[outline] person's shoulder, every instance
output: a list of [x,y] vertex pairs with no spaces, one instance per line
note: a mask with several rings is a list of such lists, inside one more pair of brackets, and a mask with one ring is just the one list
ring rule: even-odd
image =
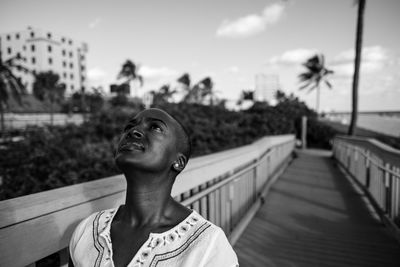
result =
[[114,207],[113,209],[109,209],[95,212],[80,221],[75,228],[70,241],[71,244],[77,243],[81,238],[84,234],[86,231],[92,232],[95,227],[101,223],[101,221],[107,220],[110,215],[111,214],[117,210]]

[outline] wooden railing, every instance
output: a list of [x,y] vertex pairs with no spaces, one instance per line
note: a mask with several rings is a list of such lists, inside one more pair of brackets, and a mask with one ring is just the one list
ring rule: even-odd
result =
[[336,159],[355,180],[364,191],[384,223],[389,226],[396,236],[399,241],[400,239],[400,151],[392,148],[374,139],[349,137],[335,137],[333,144],[333,152]]
[[[7,129],[18,129],[25,128],[32,125],[38,126],[42,126],[51,123],[51,115],[48,113],[4,113],[5,127]],[[82,124],[84,120],[82,114],[78,114],[76,113],[72,114],[58,113],[53,113],[53,125],[64,125],[69,123],[74,124]]]
[[[182,174],[178,176],[172,191],[172,196],[185,205],[196,210],[204,217],[221,227],[230,239],[231,243],[235,242],[263,201],[263,196],[272,183],[284,169],[290,159],[294,146],[294,135],[265,137],[253,144],[230,150],[192,159]],[[68,243],[73,230],[79,221],[96,211],[116,207],[124,202],[126,183],[122,175],[116,176],[39,193],[0,202],[0,266],[35,266],[35,262],[53,253],[58,253],[61,266],[66,266],[68,259]]]

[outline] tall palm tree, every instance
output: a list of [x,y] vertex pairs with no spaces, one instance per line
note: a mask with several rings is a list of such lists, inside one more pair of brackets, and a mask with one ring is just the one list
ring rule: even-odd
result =
[[35,75],[35,80],[33,84],[33,95],[38,99],[42,101],[46,101],[50,102],[50,111],[51,125],[53,125],[54,119],[54,103],[60,103],[64,96],[65,90],[65,84],[60,83],[60,78],[58,74],[52,72],[52,71],[45,72],[39,73]]
[[18,64],[18,60],[22,58],[20,56],[16,56],[4,61],[2,59],[1,52],[0,55],[0,103],[1,131],[3,132],[5,128],[4,121],[4,112],[7,106],[8,106],[8,102],[11,96],[18,104],[22,105],[22,101],[21,96],[26,93],[25,87],[22,83],[20,79],[13,74],[12,70],[15,68],[19,68],[28,71],[24,66]]
[[[143,84],[143,78],[138,72],[139,67],[135,63],[128,59],[125,62],[122,66],[122,68],[118,75],[117,79],[124,79],[126,80],[122,83],[130,84],[134,81],[139,81],[140,86],[144,85]],[[135,85],[135,96],[137,96],[137,88]]]
[[322,80],[327,85],[330,90],[332,87],[331,83],[327,80],[327,76],[334,73],[333,71],[326,68],[325,65],[325,59],[323,54],[316,54],[307,60],[304,64],[302,65],[306,67],[307,71],[298,75],[299,81],[305,83],[298,89],[302,90],[308,88],[310,93],[315,88],[317,92],[316,99],[316,110],[319,114],[320,94],[320,87]]
[[352,107],[351,120],[350,125],[348,131],[348,135],[354,135],[358,114],[358,92],[359,76],[362,48],[363,25],[366,0],[358,0],[358,6],[357,27],[356,34],[355,55],[354,74],[353,78],[352,91]]

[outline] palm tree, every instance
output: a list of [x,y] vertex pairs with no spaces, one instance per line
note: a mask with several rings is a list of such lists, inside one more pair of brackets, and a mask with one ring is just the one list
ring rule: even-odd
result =
[[348,132],[348,135],[354,135],[354,133],[357,121],[358,109],[358,92],[359,74],[361,58],[362,50],[363,25],[366,0],[358,0],[358,11],[356,36],[355,53],[355,57],[354,72],[352,88],[352,109],[351,120]]
[[[122,66],[122,68],[118,75],[117,79],[124,79],[126,80],[122,83],[130,84],[134,81],[139,81],[141,87],[143,84],[143,77],[139,74],[138,73],[138,65],[137,65],[130,60],[128,59]],[[135,85],[135,96],[137,96],[137,88]]]
[[206,77],[198,83],[200,90],[200,101],[203,102],[208,95],[210,99],[210,105],[212,106],[214,103],[215,97],[216,99],[215,91],[213,90],[214,84],[211,78],[210,77]]
[[45,72],[39,73],[35,75],[35,80],[33,84],[33,95],[38,99],[42,101],[50,101],[50,110],[51,126],[53,123],[54,103],[60,103],[64,96],[65,90],[65,84],[59,82],[59,78],[60,78],[58,74],[52,72],[52,71]]
[[22,83],[20,79],[13,74],[12,69],[16,67],[24,70],[29,71],[27,69],[16,62],[18,60],[22,58],[20,56],[16,56],[4,61],[2,59],[1,52],[0,55],[0,106],[1,128],[2,133],[5,129],[4,120],[4,112],[7,106],[8,106],[8,102],[11,96],[18,104],[22,105],[22,101],[21,96],[26,93],[25,87]]
[[254,91],[252,90],[242,90],[239,100],[237,102],[238,105],[241,105],[242,104],[244,100],[249,100],[254,102]]
[[333,71],[326,68],[325,63],[324,54],[317,54],[307,60],[304,64],[302,65],[306,67],[307,71],[298,75],[300,82],[305,83],[298,89],[302,90],[309,87],[309,92],[315,89],[317,90],[316,103],[316,110],[319,114],[320,90],[320,84],[323,80],[330,90],[333,87],[327,79],[327,75],[335,73]]
[[166,84],[168,85],[164,85],[158,90],[160,91],[152,91],[150,92],[153,97],[153,105],[161,105],[170,101],[172,97],[176,92],[176,90],[171,90],[171,89],[170,85]]
[[186,91],[182,101],[184,102],[191,103],[203,103],[207,97],[208,95],[210,98],[210,105],[213,105],[215,97],[215,91],[213,90],[214,84],[211,78],[207,77],[201,80],[197,83],[195,85],[191,86],[191,80],[189,74],[186,73],[176,80],[183,85],[185,91]]
[[183,85],[187,88],[190,87],[191,83],[191,81],[190,77],[188,73],[184,73],[182,76],[177,79],[177,81]]

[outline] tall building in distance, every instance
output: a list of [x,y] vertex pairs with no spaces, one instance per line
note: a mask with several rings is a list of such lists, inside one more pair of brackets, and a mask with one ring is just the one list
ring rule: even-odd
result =
[[[40,29],[28,27],[26,30],[15,32],[0,34],[0,49],[2,60],[4,61],[19,55],[22,59],[18,62],[34,73],[49,71],[56,73],[60,76],[60,81],[66,85],[66,94],[68,95],[72,93],[83,89],[87,89],[86,60],[86,55],[88,51],[88,47],[86,43],[79,43],[70,38],[63,35],[59,35],[49,31],[45,31]],[[33,75],[22,69],[16,69],[14,73],[16,76],[21,78],[22,83],[26,85],[28,93],[32,93],[32,87],[34,80]]]
[[279,91],[279,77],[278,75],[270,74],[266,74],[260,73],[255,75],[255,85],[254,100],[259,101],[266,101],[272,105],[275,101],[275,94],[278,89]]

